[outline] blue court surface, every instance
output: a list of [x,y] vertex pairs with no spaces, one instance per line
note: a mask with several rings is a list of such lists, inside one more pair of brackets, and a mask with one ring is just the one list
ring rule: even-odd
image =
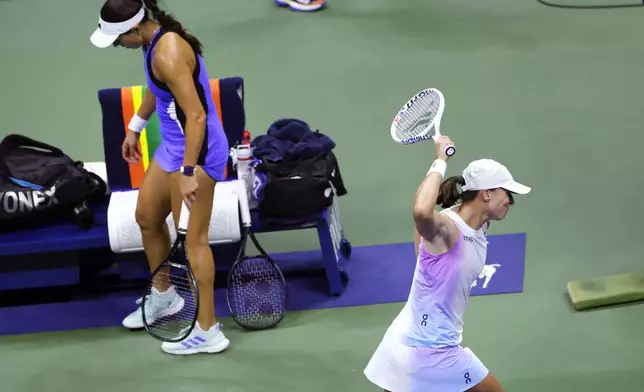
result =
[[[274,259],[282,268],[287,280],[289,291],[289,310],[293,311],[379,304],[406,301],[415,265],[414,246],[412,242],[354,248],[347,269],[350,281],[342,296],[330,296],[323,273],[320,269],[320,251],[298,252],[275,254]],[[136,307],[135,302],[142,292],[133,290],[83,298],[66,297],[64,302],[47,303],[0,308],[0,320],[12,320],[11,323],[0,323],[0,334],[5,335],[87,328],[120,326],[121,320]],[[523,292],[526,234],[490,235],[488,261],[484,270],[472,289],[472,296]],[[216,289],[217,317],[229,317],[224,289]],[[64,270],[48,270],[40,279],[52,281],[57,279],[56,274],[70,273]],[[143,261],[132,265],[123,265],[122,268],[145,270]],[[40,301],[47,302],[46,297]]]

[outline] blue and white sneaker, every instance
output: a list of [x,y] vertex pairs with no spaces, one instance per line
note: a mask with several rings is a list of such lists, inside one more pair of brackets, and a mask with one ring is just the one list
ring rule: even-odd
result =
[[291,11],[304,12],[314,12],[320,10],[326,6],[326,0],[292,0],[288,1],[288,5]]
[[[185,302],[183,298],[175,291],[174,286],[171,286],[167,291],[161,292],[153,287],[152,292],[146,302],[146,316],[149,324],[153,323],[155,320],[175,314],[182,310]],[[136,310],[124,318],[122,324],[125,328],[134,329],[139,329],[144,328],[142,312],[141,306],[142,298],[138,298],[136,302],[138,306]]]
[[274,0],[275,4],[281,7],[289,7],[291,11],[312,12],[317,11],[325,7],[326,3],[326,0]]
[[218,353],[227,349],[230,343],[222,331],[223,327],[220,323],[216,323],[207,331],[202,330],[197,322],[195,327],[189,336],[185,339],[179,342],[174,343],[164,342],[161,347],[164,352],[175,355],[186,355],[202,353]]

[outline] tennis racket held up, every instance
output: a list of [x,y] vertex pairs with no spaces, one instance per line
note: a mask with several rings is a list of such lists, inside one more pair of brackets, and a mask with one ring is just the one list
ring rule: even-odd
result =
[[[433,88],[429,88],[420,91],[407,101],[400,109],[392,121],[390,132],[392,137],[396,142],[404,145],[413,144],[422,141],[432,139],[435,141],[441,136],[440,127],[442,118],[445,108],[445,100],[444,96],[440,90]],[[457,150],[454,145],[448,145],[445,150],[445,154],[449,157],[453,156]]]

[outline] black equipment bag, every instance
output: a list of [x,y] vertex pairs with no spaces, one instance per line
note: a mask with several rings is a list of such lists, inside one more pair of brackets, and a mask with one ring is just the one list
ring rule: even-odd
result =
[[337,159],[332,150],[336,145],[330,138],[317,130],[313,131],[306,122],[297,119],[285,118],[271,123],[266,135],[258,135],[252,143],[255,162],[260,161],[255,167],[256,177],[254,187],[254,191],[258,201],[258,209],[263,218],[268,218],[272,221],[294,222],[310,220],[331,205],[335,196],[341,196],[347,193],[341,177]]
[[87,206],[87,202],[100,200],[106,194],[106,184],[100,177],[84,169],[82,162],[73,160],[60,149],[45,143],[20,135],[13,134],[4,138],[0,145],[0,231],[4,232],[58,222],[69,218],[85,230],[93,225],[93,215]]
[[332,203],[335,196],[341,196],[347,193],[340,174],[338,162],[334,153],[330,151],[328,154],[300,162],[295,162],[288,164],[263,161],[254,169],[262,180],[262,196],[258,208],[263,217],[292,219],[301,217],[305,220],[329,207]]

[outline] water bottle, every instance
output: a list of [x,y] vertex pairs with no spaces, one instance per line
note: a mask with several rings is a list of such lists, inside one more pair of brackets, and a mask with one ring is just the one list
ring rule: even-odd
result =
[[238,177],[240,180],[245,182],[249,203],[249,207],[251,210],[257,207],[257,202],[253,196],[254,178],[254,170],[251,166],[251,162],[253,157],[250,142],[250,132],[246,130],[243,133],[242,143],[236,146],[236,156]]

